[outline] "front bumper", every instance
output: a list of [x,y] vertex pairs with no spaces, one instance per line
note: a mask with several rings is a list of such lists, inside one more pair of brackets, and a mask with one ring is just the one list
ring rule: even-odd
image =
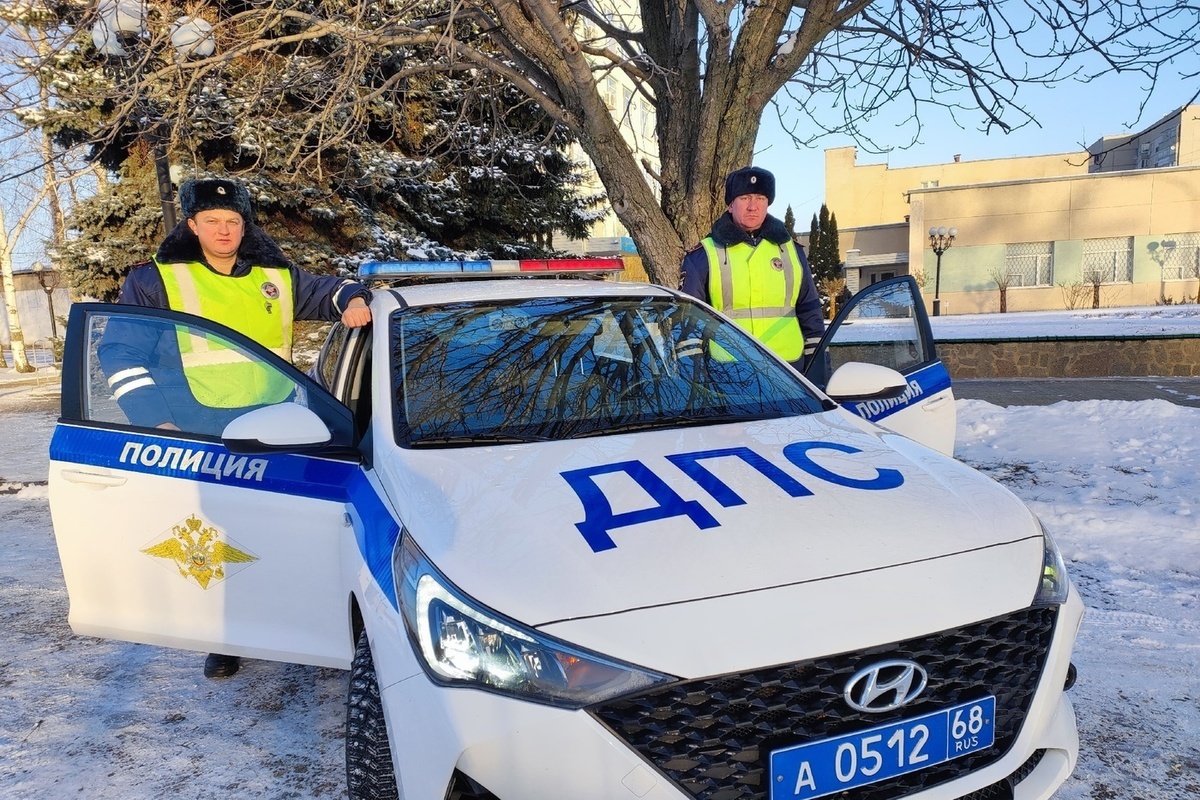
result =
[[[817,698],[823,710],[789,702],[771,704],[769,696],[803,697],[841,689],[843,667],[898,650],[950,663],[948,679],[924,701],[934,708],[973,695],[996,693],[998,737],[995,748],[896,780],[855,789],[844,797],[871,800],[903,794],[917,800],[1011,796],[1016,800],[1046,800],[1073,770],[1079,747],[1073,709],[1062,691],[1083,606],[1073,589],[1067,603],[1056,611],[1030,610],[958,629],[957,637],[937,634],[860,653],[729,676],[684,682],[586,710],[562,710],[471,689],[441,687],[420,674],[385,689],[383,694],[396,770],[404,800],[444,800],[457,770],[488,790],[476,796],[509,800],[625,800],[682,800],[697,796],[713,800],[765,800],[768,796],[764,766],[768,750],[783,743],[876,724],[887,719],[858,720],[845,706],[830,717],[837,702]],[[1004,784],[1004,794],[990,793],[995,784]],[[1007,789],[1010,774],[1017,780],[1015,789]],[[916,705],[903,713],[916,714],[924,710]]]

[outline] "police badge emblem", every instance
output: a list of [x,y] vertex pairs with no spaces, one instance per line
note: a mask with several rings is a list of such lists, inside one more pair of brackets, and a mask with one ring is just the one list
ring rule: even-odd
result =
[[278,298],[280,294],[279,288],[273,282],[266,282],[261,285],[261,291],[264,297],[270,300],[274,300]]
[[782,271],[783,267],[783,262],[781,258],[777,257],[772,259],[771,266],[777,271]]

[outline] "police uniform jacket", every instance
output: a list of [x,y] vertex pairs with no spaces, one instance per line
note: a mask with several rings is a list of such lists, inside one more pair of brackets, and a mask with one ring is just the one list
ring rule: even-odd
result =
[[[180,423],[179,412],[185,391],[178,345],[173,336],[165,336],[152,326],[131,323],[117,324],[115,320],[106,333],[98,354],[104,371],[123,411],[135,425],[155,426],[167,422]],[[255,266],[287,270],[292,291],[292,319],[336,321],[354,297],[362,297],[369,302],[371,292],[360,283],[340,277],[315,276],[292,265],[272,239],[257,225],[247,222],[231,278],[247,276]],[[147,262],[132,268],[122,286],[117,302],[166,309],[171,308],[161,274],[154,263]],[[160,264],[189,263],[208,269],[198,240],[184,221],[174,228],[158,249],[154,259]]]
[[[821,302],[804,249],[797,244],[796,249],[800,259],[802,276],[799,295],[795,307],[797,321],[803,334],[806,352],[824,335],[825,327]],[[781,246],[791,239],[784,224],[775,217],[768,215],[758,232],[750,234],[741,229],[726,211],[713,225],[709,236],[718,248],[729,247],[742,242],[756,248],[763,240]],[[681,269],[681,290],[711,305],[709,265],[708,255],[703,246],[697,245],[686,254]],[[796,362],[797,367],[804,366]]]

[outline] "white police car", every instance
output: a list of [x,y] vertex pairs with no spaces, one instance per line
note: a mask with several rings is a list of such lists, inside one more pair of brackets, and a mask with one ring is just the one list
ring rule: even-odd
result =
[[[554,800],[896,798],[1048,798],[1074,767],[1079,741],[1065,689],[1082,606],[1052,542],[1028,509],[1000,485],[914,439],[948,452],[953,446],[953,402],[913,281],[897,278],[858,295],[823,343],[838,366],[824,395],[709,308],[666,288],[604,281],[468,281],[376,290],[372,329],[333,329],[311,379],[238,334],[188,315],[126,306],[79,304],[72,309],[63,377],[63,413],[51,445],[50,502],[76,633],[350,669],[346,759],[351,798]],[[230,421],[202,417],[181,433],[133,426],[109,394],[104,349],[128,326],[148,326],[169,343],[203,336],[227,357],[249,360],[292,384],[290,401],[249,411]]]

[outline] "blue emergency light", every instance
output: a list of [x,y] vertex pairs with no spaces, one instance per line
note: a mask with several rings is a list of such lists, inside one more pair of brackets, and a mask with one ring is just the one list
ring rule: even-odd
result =
[[359,266],[358,275],[359,279],[384,279],[428,276],[495,277],[518,275],[546,275],[562,273],[613,273],[625,271],[622,258],[564,258],[556,259],[430,261],[377,261],[365,262]]

